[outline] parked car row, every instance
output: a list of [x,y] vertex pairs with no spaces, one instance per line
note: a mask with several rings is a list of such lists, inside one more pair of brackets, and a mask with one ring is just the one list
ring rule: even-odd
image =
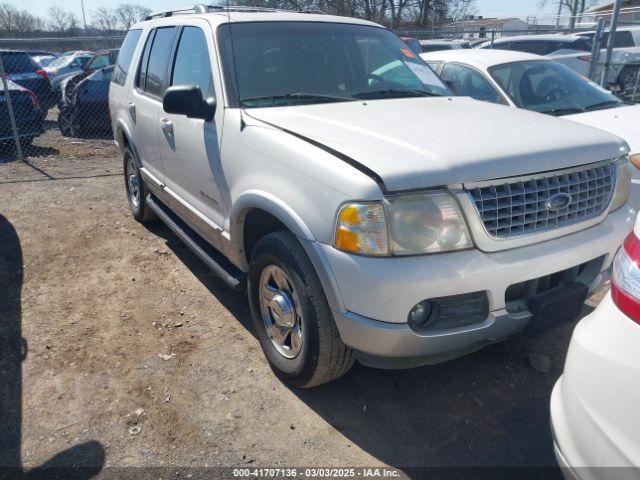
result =
[[[61,55],[40,51],[27,51],[5,50],[0,51],[0,56],[6,74],[7,88],[11,93],[11,100],[19,136],[24,147],[43,131],[44,120],[49,109],[57,104],[59,108],[58,122],[62,135],[77,136],[93,130],[106,132],[111,128],[108,109],[108,90],[114,63],[118,53],[117,49],[94,52],[80,51],[68,52]],[[4,94],[4,84],[0,96],[0,143],[15,143],[10,116]]]
[[[589,76],[592,59],[591,52],[596,31],[584,31],[568,35],[558,34],[525,35],[521,36],[507,36],[485,41],[474,46],[465,41],[443,40],[432,40],[420,41],[421,53],[464,48],[471,48],[505,50],[547,56],[567,66],[583,76]],[[616,32],[613,45],[613,52],[609,74],[605,81],[608,87],[627,95],[637,89],[640,70],[640,26],[638,27],[620,27]],[[609,41],[609,32],[605,31],[594,74],[598,79],[602,76],[606,55],[606,47]]]
[[[616,97],[548,58],[514,52],[458,49],[429,54],[436,71],[421,59],[411,38],[400,38],[379,24],[350,18],[262,9],[200,5],[152,15],[128,31],[111,77],[109,100],[114,137],[122,158],[127,198],[133,217],[142,223],[159,217],[229,286],[247,293],[256,336],[274,373],[294,387],[311,387],[342,377],[356,361],[379,368],[403,368],[446,361],[475,351],[521,331],[536,332],[579,317],[585,300],[613,276],[613,294],[577,331],[568,356],[566,373],[553,394],[553,426],[559,461],[566,467],[611,465],[639,468],[640,391],[635,382],[640,366],[638,243],[632,232],[640,202],[640,185],[630,181],[638,165],[638,108],[624,106]],[[596,478],[599,472],[571,470],[577,477]],[[615,308],[615,326],[607,327],[607,310]],[[466,52],[475,54],[475,61],[462,61]],[[569,42],[586,45],[589,39],[573,38]]]

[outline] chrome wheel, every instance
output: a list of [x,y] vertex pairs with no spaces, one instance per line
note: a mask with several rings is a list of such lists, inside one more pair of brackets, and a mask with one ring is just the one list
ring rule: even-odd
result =
[[138,170],[135,166],[133,158],[129,158],[127,165],[127,170],[126,175],[128,192],[132,205],[136,208],[138,208],[140,204],[140,182],[138,172]]
[[261,316],[268,335],[276,350],[287,359],[293,359],[300,353],[303,341],[299,298],[292,283],[283,269],[275,265],[269,265],[261,272],[259,288]]

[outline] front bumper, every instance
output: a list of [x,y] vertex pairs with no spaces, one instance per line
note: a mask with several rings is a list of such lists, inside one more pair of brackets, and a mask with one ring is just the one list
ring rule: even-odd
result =
[[[530,312],[513,313],[507,310],[505,293],[510,286],[568,269],[599,257],[603,258],[601,272],[589,286],[592,291],[605,281],[614,256],[626,236],[633,228],[636,212],[630,203],[608,216],[601,224],[583,231],[542,243],[512,250],[492,253],[472,250],[436,255],[396,258],[379,258],[359,257],[342,252],[328,245],[320,245],[325,271],[320,274],[325,290],[330,289],[328,296],[337,326],[344,342],[361,353],[365,363],[375,364],[373,357],[393,358],[392,367],[401,367],[419,363],[438,362],[476,350],[487,344],[494,343],[522,330],[531,318]],[[407,315],[417,303],[427,299],[475,292],[486,291],[489,300],[490,314],[484,321],[464,327],[418,334],[407,325]]]

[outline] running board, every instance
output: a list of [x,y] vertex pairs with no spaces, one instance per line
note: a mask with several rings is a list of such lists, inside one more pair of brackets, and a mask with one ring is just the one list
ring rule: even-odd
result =
[[219,278],[231,288],[236,291],[244,291],[246,284],[246,274],[241,271],[230,263],[225,257],[172,212],[155,197],[149,194],[146,199],[145,203],[157,216],[161,220],[213,271]]

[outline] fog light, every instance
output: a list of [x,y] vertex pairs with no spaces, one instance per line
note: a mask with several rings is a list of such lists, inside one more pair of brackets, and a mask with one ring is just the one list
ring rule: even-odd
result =
[[415,330],[423,329],[431,322],[436,320],[439,316],[439,308],[437,303],[425,300],[415,305],[410,312],[408,316],[408,322],[410,327]]

